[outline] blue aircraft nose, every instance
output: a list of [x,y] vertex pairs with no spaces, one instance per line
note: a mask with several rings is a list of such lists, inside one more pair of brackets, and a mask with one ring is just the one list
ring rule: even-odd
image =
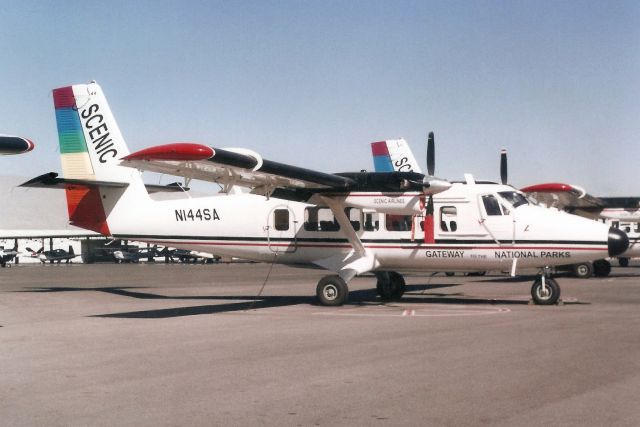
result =
[[613,257],[621,254],[627,250],[629,246],[629,240],[627,234],[620,230],[612,227],[609,229],[608,240],[608,250],[609,256]]

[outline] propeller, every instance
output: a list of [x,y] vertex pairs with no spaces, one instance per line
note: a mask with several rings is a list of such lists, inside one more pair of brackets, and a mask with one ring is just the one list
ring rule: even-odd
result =
[[435,164],[435,148],[434,133],[430,131],[428,135],[427,148],[427,167],[428,175],[432,177],[434,176]]
[[[423,193],[420,197],[420,209],[424,211],[424,243],[435,243],[434,230],[434,210],[433,195],[445,191],[451,187],[451,183],[447,181],[434,176],[435,170],[435,140],[433,132],[429,132],[427,142],[427,174],[423,178],[422,183],[411,181],[406,181],[407,187],[411,186],[414,188],[421,187]],[[412,226],[412,240],[414,230]]]
[[[433,193],[430,191],[425,208],[424,221],[424,243],[435,243],[434,228],[434,220],[433,216],[434,212],[433,197]],[[435,170],[435,140],[433,132],[429,132],[427,143],[427,170],[428,176],[425,176],[424,183],[425,181],[425,191],[428,183],[429,187],[430,187],[435,178],[434,176]]]
[[507,161],[507,152],[506,148],[501,150],[500,161],[500,169],[501,183],[505,186],[508,182]]

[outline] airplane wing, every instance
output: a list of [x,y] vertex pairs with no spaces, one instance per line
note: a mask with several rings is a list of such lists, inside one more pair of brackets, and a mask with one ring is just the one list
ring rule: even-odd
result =
[[25,138],[14,136],[4,135],[0,135],[0,155],[17,154],[24,153],[30,151],[34,148],[33,142]]
[[589,195],[586,191],[579,187],[572,185],[557,183],[548,183],[535,185],[523,188],[520,190],[531,196],[539,202],[548,206],[564,210],[571,213],[590,218],[600,218],[623,221],[634,222],[640,221],[640,197],[597,197]]
[[532,197],[542,204],[553,207],[583,216],[593,218],[599,217],[601,213],[608,205],[605,200],[588,194],[585,190],[577,186],[559,183],[546,183],[525,187],[520,190]]
[[131,154],[122,159],[121,165],[143,170],[218,183],[229,188],[235,185],[251,188],[255,191],[269,193],[277,188],[323,190],[321,189],[346,190],[356,183],[353,179],[343,176],[321,172],[264,159],[258,154],[250,150],[242,149],[220,149],[194,143],[175,143],[147,148]]

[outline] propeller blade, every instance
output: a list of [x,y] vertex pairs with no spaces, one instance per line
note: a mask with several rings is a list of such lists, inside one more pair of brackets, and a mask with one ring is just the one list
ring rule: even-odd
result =
[[428,175],[433,176],[435,167],[435,150],[434,133],[430,131],[428,135],[427,154],[427,167]]
[[502,148],[501,152],[500,167],[500,172],[501,180],[502,184],[506,185],[508,181],[507,162],[507,150]]

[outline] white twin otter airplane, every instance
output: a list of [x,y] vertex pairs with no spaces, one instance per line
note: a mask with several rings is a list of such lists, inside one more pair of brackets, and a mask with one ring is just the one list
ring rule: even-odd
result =
[[[535,267],[542,269],[530,292],[536,304],[554,304],[561,293],[557,282],[546,274],[545,267],[599,259],[621,253],[629,246],[626,234],[594,221],[530,204],[521,192],[508,185],[476,182],[467,174],[465,182],[451,183],[433,176],[434,156],[433,138],[428,146],[428,176],[414,172],[382,172],[326,173],[271,161],[248,149],[220,149],[194,143],[178,143],[156,146],[130,153],[99,85],[93,82],[53,90],[63,173],[62,179],[52,172],[28,181],[24,186],[65,188],[71,224],[108,236],[250,260],[325,268],[333,273],[320,279],[315,292],[322,305],[341,305],[348,300],[348,282],[357,275],[373,271],[377,277],[377,292],[385,299],[401,298],[405,288],[402,272],[512,270]],[[150,199],[140,172],[151,171],[222,184],[223,191],[215,196],[158,201]],[[246,187],[249,191],[233,191],[234,187]]]

